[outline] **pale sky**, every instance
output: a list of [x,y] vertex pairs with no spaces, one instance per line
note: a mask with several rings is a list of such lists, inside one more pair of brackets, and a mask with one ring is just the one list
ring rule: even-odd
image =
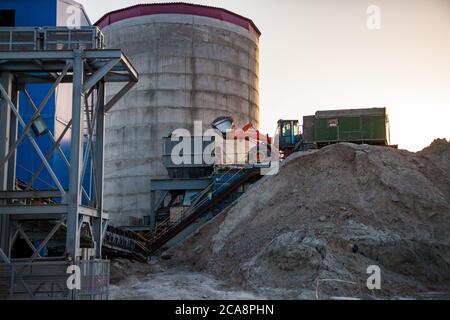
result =
[[[200,0],[187,2],[222,7],[252,19],[261,31],[260,48],[260,91],[261,131],[273,134],[278,119],[302,119],[303,115],[314,114],[317,110],[372,107],[387,107],[390,119],[391,143],[398,144],[400,148],[416,151],[428,145],[436,138],[450,138],[450,0],[215,0],[205,1]],[[131,0],[77,0],[82,3],[93,22],[109,11],[144,2]],[[370,30],[367,26],[367,7],[374,4],[381,9],[381,30]]]

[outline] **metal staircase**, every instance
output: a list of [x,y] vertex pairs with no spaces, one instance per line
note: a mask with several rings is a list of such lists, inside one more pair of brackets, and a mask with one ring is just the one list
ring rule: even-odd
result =
[[244,167],[236,168],[215,172],[211,177],[211,183],[191,199],[191,203],[174,221],[170,216],[158,223],[153,233],[148,232],[144,233],[134,232],[123,227],[119,228],[108,226],[104,238],[103,245],[105,252],[114,255],[121,255],[130,256],[138,260],[146,261],[149,256],[175,237],[192,224],[199,220],[199,218],[205,215],[215,216],[221,212],[238,198],[243,192],[237,190],[243,185],[258,176],[259,172],[253,168]]
[[[224,209],[223,205],[228,197],[241,186],[253,178],[259,175],[257,171],[246,168],[239,169],[230,169],[225,172],[213,174],[213,182],[207,187],[195,196],[189,207],[184,210],[177,220],[174,221],[169,218],[159,223],[153,237],[149,234],[146,236],[150,238],[147,244],[147,248],[151,254],[153,253],[195,221],[203,214],[210,209],[214,215],[220,212]],[[222,204],[222,208],[218,207]]]

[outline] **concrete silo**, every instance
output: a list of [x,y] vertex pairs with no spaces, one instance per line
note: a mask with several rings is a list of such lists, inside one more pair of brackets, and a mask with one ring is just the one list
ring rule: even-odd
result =
[[[182,3],[138,5],[108,13],[96,23],[104,31],[107,47],[120,48],[125,52],[140,73],[140,81],[115,107],[107,116],[105,158],[105,209],[109,212],[112,225],[130,225],[149,214],[150,204],[150,178],[165,177],[167,173],[162,163],[162,137],[167,136],[176,128],[192,130],[194,121],[202,120],[204,128],[209,128],[212,121],[219,116],[232,115],[239,127],[249,122],[259,128],[259,99],[258,95],[259,55],[259,31],[251,20],[223,9]],[[107,94],[111,96],[121,88],[109,87]]]

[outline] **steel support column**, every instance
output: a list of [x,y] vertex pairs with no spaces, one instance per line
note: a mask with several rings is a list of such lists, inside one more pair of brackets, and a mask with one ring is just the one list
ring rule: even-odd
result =
[[82,103],[82,94],[84,67],[83,58],[81,50],[74,50],[73,81],[72,118],[71,145],[70,169],[69,174],[69,189],[67,198],[68,202],[67,237],[67,253],[75,262],[81,253],[78,249],[80,242],[78,235],[78,225],[79,221],[78,216],[78,208],[81,203],[80,199],[81,197],[80,192],[82,165],[82,145],[82,112],[83,108]]
[[[150,193],[150,223],[149,227],[151,236],[152,236],[155,234],[156,226],[156,210],[155,199],[156,195],[155,194],[156,192],[151,189],[152,190]],[[151,185],[151,180],[150,183]]]
[[98,85],[98,110],[96,110],[97,116],[95,128],[95,150],[93,156],[96,165],[95,178],[95,182],[97,190],[95,201],[100,217],[93,219],[93,226],[94,240],[97,244],[96,249],[96,255],[101,257],[101,245],[103,241],[104,232],[103,227],[106,228],[106,224],[103,221],[103,194],[104,172],[104,143],[105,121],[104,102],[105,84],[102,80]]
[[[15,141],[14,137],[10,137],[11,131],[10,121],[11,119],[11,110],[8,105],[7,99],[4,97],[0,99],[0,159],[2,159],[9,153],[11,140]],[[8,252],[9,246],[9,216],[0,216],[0,247],[4,252]],[[10,98],[12,96],[13,82],[12,84],[13,79],[12,74],[4,72],[0,74],[0,83],[5,89]],[[8,170],[10,167],[7,162],[0,166],[0,191],[8,191]],[[6,205],[8,200],[0,200],[0,205]]]
[[[12,155],[8,164],[7,186],[8,190],[15,190],[16,168],[16,150]],[[15,141],[18,135],[18,119],[14,112],[10,112],[10,121],[9,123],[10,129],[9,150],[13,149]],[[18,106],[19,96],[18,86],[13,84],[12,86],[11,97],[13,103]]]

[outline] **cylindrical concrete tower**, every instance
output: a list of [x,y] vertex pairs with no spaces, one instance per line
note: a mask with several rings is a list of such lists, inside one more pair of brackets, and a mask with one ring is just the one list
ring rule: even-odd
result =
[[[122,48],[139,72],[141,81],[107,114],[105,157],[105,210],[109,212],[112,225],[129,225],[149,214],[150,206],[150,179],[168,175],[162,163],[162,137],[167,136],[175,129],[184,128],[192,131],[194,121],[201,120],[205,129],[210,127],[211,122],[219,116],[233,116],[237,125],[241,126],[249,122],[258,128],[259,118],[258,78],[259,72],[259,31],[252,21],[224,9],[189,4],[175,3],[171,4],[159,4],[139,5],[108,13],[96,23],[104,31],[107,48]],[[121,88],[109,86],[107,94],[110,97]]]

